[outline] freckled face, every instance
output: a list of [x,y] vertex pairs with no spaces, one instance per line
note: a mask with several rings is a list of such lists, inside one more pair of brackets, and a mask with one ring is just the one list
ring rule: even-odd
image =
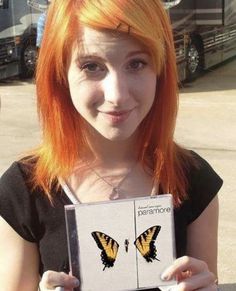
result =
[[110,140],[124,140],[130,138],[136,130],[151,108],[154,100],[156,87],[156,74],[153,68],[151,57],[143,45],[133,38],[127,35],[95,30],[84,26],[80,42],[80,47],[73,50],[72,55],[72,59],[68,71],[68,79],[70,92],[73,104],[79,113],[95,131],[95,134],[99,134]]

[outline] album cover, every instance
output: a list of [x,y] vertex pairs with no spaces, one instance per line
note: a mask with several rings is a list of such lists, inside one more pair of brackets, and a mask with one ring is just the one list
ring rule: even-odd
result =
[[163,195],[132,199],[118,200],[100,203],[80,204],[65,206],[65,211],[67,227],[68,248],[69,252],[70,266],[73,275],[80,279],[81,285],[78,290],[85,291],[95,291],[106,290],[113,291],[136,290],[152,288],[159,286],[170,285],[174,285],[175,281],[167,282],[162,281],[160,277],[162,272],[172,263],[175,258],[175,249],[173,215],[172,196],[168,194]]

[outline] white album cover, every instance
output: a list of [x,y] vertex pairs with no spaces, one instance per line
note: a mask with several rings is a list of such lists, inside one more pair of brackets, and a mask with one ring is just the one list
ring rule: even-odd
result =
[[161,280],[161,273],[172,263],[175,258],[175,249],[173,215],[172,196],[168,194],[163,195],[132,199],[120,200],[98,203],[69,205],[65,207],[67,226],[68,245],[70,262],[72,273],[80,279],[81,285],[79,290],[84,291],[96,291],[105,290],[109,291],[136,290],[168,285],[173,285],[175,281],[165,282]]

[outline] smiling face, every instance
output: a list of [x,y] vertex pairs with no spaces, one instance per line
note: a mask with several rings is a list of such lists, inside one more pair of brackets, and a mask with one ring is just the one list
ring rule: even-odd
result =
[[124,140],[130,138],[137,129],[139,125],[151,109],[155,97],[156,85],[156,75],[152,63],[152,59],[146,48],[139,42],[130,36],[122,33],[115,33],[95,30],[84,26],[82,35],[80,39],[79,48],[75,48],[72,53],[72,57],[68,72],[68,81],[72,101],[77,111],[88,123],[90,129],[94,129],[93,134],[99,134],[110,140]]

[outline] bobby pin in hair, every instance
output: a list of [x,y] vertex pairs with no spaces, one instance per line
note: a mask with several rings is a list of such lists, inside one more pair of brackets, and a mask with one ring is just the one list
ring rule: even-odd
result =
[[118,29],[121,28],[122,25],[127,25],[128,29],[127,28],[127,33],[130,34],[131,28],[131,26],[127,24],[121,23],[121,22],[117,25],[116,30],[120,30]]

